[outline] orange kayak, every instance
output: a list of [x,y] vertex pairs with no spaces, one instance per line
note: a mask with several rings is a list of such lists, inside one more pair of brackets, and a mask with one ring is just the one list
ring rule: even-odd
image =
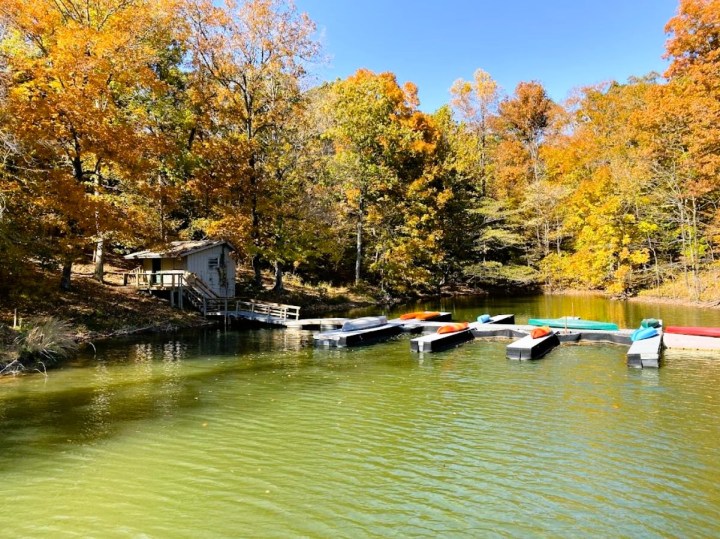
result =
[[443,334],[452,333],[468,329],[470,323],[466,322],[460,322],[458,323],[448,324],[440,327],[437,332],[439,334]]
[[544,337],[550,334],[552,330],[547,326],[544,326],[533,329],[530,333],[530,334],[533,339],[537,339],[543,337]]
[[413,312],[404,314],[400,316],[400,320],[410,320],[414,319],[419,320],[426,320],[430,318],[434,318],[440,315],[440,312],[426,311],[422,311],[418,312]]

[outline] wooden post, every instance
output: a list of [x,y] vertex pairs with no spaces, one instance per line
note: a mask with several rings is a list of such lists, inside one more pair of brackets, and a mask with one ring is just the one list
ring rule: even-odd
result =
[[17,317],[17,308],[15,308],[14,311],[14,316],[13,329],[17,329],[18,326],[17,325],[18,318]]
[[171,275],[170,297],[170,302],[171,308],[175,306],[175,275]]

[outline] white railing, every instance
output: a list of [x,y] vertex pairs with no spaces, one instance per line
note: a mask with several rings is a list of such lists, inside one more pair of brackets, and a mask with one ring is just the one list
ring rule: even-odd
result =
[[299,319],[300,307],[297,306],[273,303],[258,302],[253,300],[247,301],[241,301],[239,300],[235,302],[237,311],[243,311],[272,316],[277,318],[286,319],[290,318]]
[[[299,319],[300,311],[299,306],[265,302],[260,302],[253,300],[240,300],[236,298],[221,298],[203,281],[195,274],[181,270],[153,271],[145,271],[141,266],[125,274],[125,285],[147,290],[156,289],[171,290],[171,304],[173,304],[173,292],[178,290],[178,296],[184,292],[192,303],[205,315],[212,313],[226,314],[232,310],[249,312],[281,319]],[[178,297],[178,305],[182,308],[182,299]]]
[[137,288],[173,288],[186,285],[184,276],[185,272],[181,270],[172,270],[155,272],[142,270],[142,268],[137,268],[125,274],[125,285],[130,286],[134,286]]

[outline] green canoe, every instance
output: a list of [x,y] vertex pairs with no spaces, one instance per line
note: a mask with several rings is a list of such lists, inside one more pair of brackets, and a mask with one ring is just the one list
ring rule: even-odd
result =
[[562,318],[548,319],[530,319],[528,322],[529,325],[538,326],[547,326],[555,328],[561,328],[585,330],[605,330],[616,331],[619,329],[617,325],[612,323],[581,319],[573,317],[560,317]]

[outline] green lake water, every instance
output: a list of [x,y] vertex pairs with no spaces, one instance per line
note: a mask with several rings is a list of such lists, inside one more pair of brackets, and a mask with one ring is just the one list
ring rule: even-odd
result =
[[[408,336],[361,349],[313,350],[311,333],[276,330],[212,331],[97,343],[97,355],[88,352],[66,366],[43,375],[0,380],[0,490],[3,503],[0,537],[194,538],[235,537],[279,538],[294,537],[717,537],[720,533],[720,354],[667,352],[660,370],[627,368],[624,345],[563,345],[536,363],[506,360],[507,340],[475,341],[445,352],[421,357],[411,353]],[[668,325],[720,325],[720,311],[608,301],[591,297],[547,297],[478,299],[409,306],[452,310],[458,321],[482,314],[514,313],[519,324],[531,317],[579,316],[636,328],[644,317],[663,318]]]

